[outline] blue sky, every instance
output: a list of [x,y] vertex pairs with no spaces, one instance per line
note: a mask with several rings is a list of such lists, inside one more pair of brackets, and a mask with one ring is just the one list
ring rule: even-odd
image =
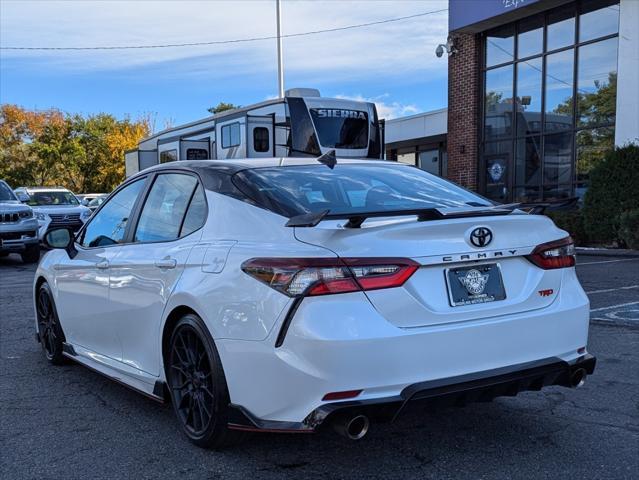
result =
[[[277,92],[275,40],[197,47],[140,50],[32,52],[0,50],[0,101],[40,109],[55,107],[70,112],[91,113],[104,111],[120,117],[151,115],[157,129],[207,116],[206,108],[221,101],[245,105],[273,97]],[[386,118],[446,107],[446,60],[434,57],[435,47],[446,39],[447,15],[443,12],[400,22],[344,31],[284,39],[285,84],[287,88],[298,86],[319,88],[323,95],[372,99]],[[84,46],[129,45],[213,41],[274,35],[275,1],[178,1],[162,0],[56,1],[0,0],[0,45],[5,46]],[[297,33],[393,18],[446,8],[448,0],[400,1],[301,1],[283,0],[283,33]]]

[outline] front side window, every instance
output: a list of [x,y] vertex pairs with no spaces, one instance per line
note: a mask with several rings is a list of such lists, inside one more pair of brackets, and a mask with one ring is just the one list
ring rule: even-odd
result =
[[486,200],[447,181],[416,168],[404,165],[363,165],[338,163],[333,170],[320,164],[299,166],[258,168],[238,172],[234,177],[234,183],[257,205],[285,216],[291,216],[327,210],[332,214],[362,213],[433,208],[462,207],[479,204],[488,205]]
[[269,132],[268,128],[264,127],[255,127],[253,130],[253,138],[254,148],[255,152],[261,152],[261,153],[269,151]]
[[346,109],[326,108],[310,108],[310,114],[321,146],[328,148],[359,149],[365,149],[368,145],[368,138],[369,128],[368,113],[363,111]]
[[139,179],[121,189],[92,217],[85,230],[82,236],[81,245],[85,247],[96,247],[107,246],[120,243],[124,240],[127,224],[138,196],[145,184],[145,179]]
[[185,214],[198,183],[196,178],[190,175],[180,174],[160,174],[156,178],[144,204],[139,219],[134,238],[134,242],[150,242],[174,240],[180,236],[180,230]]
[[228,125],[221,126],[222,146],[223,149],[229,148],[240,145],[241,138],[240,131],[240,124],[238,122]]

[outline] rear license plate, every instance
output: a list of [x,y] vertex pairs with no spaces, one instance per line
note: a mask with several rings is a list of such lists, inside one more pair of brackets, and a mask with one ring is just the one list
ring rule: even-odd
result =
[[446,270],[446,277],[448,289],[449,299],[451,306],[461,306],[491,302],[505,299],[506,297],[499,264],[484,264],[468,267],[450,268]]

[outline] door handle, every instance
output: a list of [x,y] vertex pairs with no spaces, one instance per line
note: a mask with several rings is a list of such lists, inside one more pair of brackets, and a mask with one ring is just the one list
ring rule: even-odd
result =
[[166,258],[164,259],[155,261],[155,266],[162,269],[172,269],[176,267],[177,263],[178,262],[174,259],[170,258]]
[[103,260],[95,264],[96,268],[104,270],[109,268],[109,263],[107,260]]

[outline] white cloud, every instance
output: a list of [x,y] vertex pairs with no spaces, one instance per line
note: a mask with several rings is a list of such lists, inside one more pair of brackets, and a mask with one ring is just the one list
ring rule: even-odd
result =
[[371,102],[375,103],[379,117],[386,119],[390,119],[414,114],[419,112],[420,110],[415,104],[405,104],[395,101],[388,102],[386,99],[389,95],[385,94],[371,98],[369,97],[365,97],[359,94],[355,95],[341,95],[336,95],[337,98],[359,101]]
[[[85,46],[140,45],[212,41],[275,35],[274,2],[256,1],[79,1],[0,1],[0,43],[4,46]],[[326,75],[336,79],[355,79],[381,73],[400,76],[419,71],[440,75],[445,74],[446,65],[433,56],[435,46],[446,38],[447,18],[445,12],[429,16],[364,28],[284,39],[285,72],[292,74]],[[275,67],[275,39],[256,42],[196,47],[156,49],[36,52],[2,51],[1,56],[35,58],[49,68],[73,71],[100,70],[114,71],[151,66],[173,61],[180,61],[180,75],[205,75],[215,78],[272,71]],[[283,2],[283,33],[296,33],[368,22],[446,8],[447,0],[419,1],[341,2],[334,1]]]

